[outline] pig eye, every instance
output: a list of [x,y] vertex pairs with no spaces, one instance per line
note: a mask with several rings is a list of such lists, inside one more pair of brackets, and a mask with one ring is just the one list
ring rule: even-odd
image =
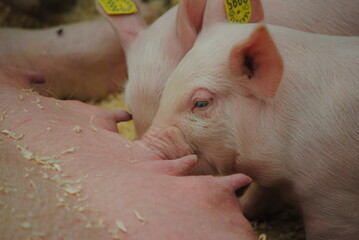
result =
[[201,101],[196,101],[194,105],[195,108],[203,108],[209,105],[209,103],[213,100],[205,100]]

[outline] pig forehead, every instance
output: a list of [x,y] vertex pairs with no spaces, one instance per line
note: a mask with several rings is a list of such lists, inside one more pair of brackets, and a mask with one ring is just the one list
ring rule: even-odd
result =
[[231,48],[235,45],[237,45],[247,40],[255,28],[259,27],[259,24],[247,24],[225,23],[221,22],[213,25],[207,29],[201,32],[196,41],[191,51],[194,51],[203,54],[215,56],[219,57],[223,55],[223,53],[228,53]]

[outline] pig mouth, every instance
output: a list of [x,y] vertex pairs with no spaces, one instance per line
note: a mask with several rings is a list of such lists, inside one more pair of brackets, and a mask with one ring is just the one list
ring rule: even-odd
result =
[[170,127],[161,131],[155,132],[151,132],[147,133],[143,136],[141,140],[149,150],[160,157],[161,159],[168,160],[176,159],[187,155],[196,154],[196,152],[192,146],[188,142],[183,133],[179,128],[175,127]]

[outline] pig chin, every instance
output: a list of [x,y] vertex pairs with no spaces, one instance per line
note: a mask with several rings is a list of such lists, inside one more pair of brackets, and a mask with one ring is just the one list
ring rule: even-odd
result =
[[162,129],[153,127],[147,132],[142,136],[141,142],[154,153],[158,155],[161,158],[165,160],[170,160],[179,158],[188,155],[196,153],[191,147],[186,140],[183,133],[179,128],[174,126],[172,126]]

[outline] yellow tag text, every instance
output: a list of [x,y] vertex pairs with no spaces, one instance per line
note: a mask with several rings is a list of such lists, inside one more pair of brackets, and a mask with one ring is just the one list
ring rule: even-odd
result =
[[97,0],[106,13],[107,14],[111,15],[120,14],[132,14],[137,12],[137,8],[135,4],[130,0]]
[[251,17],[251,5],[250,0],[224,0],[227,18],[228,21],[234,23],[247,23],[250,21]]

